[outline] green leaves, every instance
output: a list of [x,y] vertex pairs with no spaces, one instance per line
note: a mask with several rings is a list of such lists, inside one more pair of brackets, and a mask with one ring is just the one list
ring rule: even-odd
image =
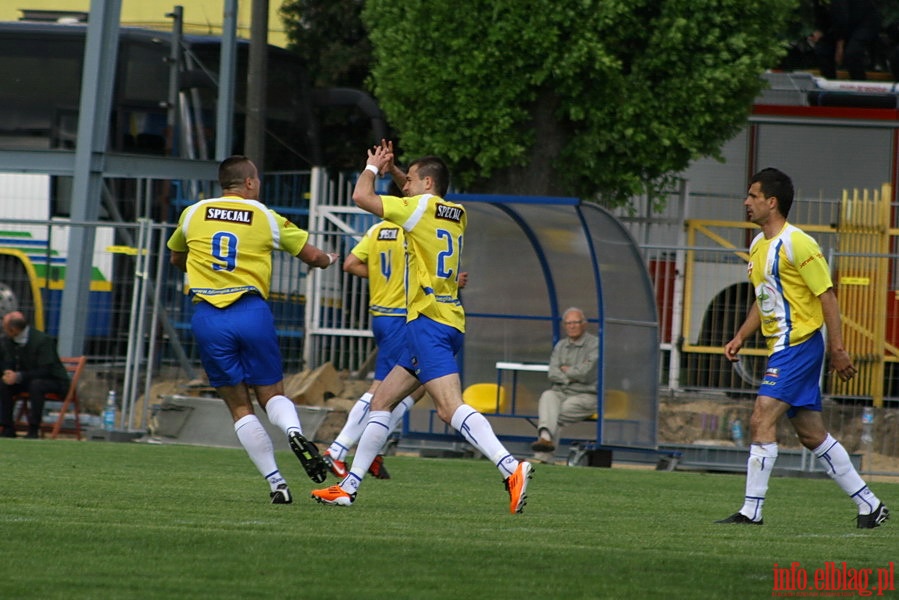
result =
[[[716,154],[721,145],[739,130],[761,85],[760,73],[776,65],[784,50],[780,34],[786,30],[796,0],[462,0],[446,1],[430,0],[339,0],[338,4],[359,7],[371,44],[371,88],[397,135],[405,159],[436,153],[450,161],[455,186],[472,191],[501,191],[493,181],[508,182],[525,168],[545,186],[530,193],[560,192],[612,204],[623,203],[633,194],[656,193],[694,158]],[[551,147],[552,161],[543,159]]]

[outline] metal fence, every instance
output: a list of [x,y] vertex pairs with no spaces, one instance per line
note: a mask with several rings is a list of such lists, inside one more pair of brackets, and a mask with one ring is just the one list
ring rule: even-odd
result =
[[[744,443],[754,397],[766,363],[765,343],[758,334],[746,343],[739,370],[723,357],[723,346],[739,328],[755,298],[745,272],[749,242],[758,230],[748,222],[720,220],[680,219],[676,199],[666,212],[648,219],[623,215],[642,242],[641,248],[655,288],[660,327],[660,385],[665,391],[659,421],[659,435],[661,443],[709,446],[705,453],[717,452],[711,447]],[[798,225],[817,239],[830,263],[843,317],[844,342],[860,372],[849,386],[822,372],[825,424],[850,451],[865,456],[864,471],[899,472],[899,379],[897,364],[899,341],[897,293],[892,288],[899,255],[889,252],[899,231],[885,226],[891,213],[889,191],[844,193],[841,201],[798,200],[794,212]],[[676,245],[649,244],[648,239],[665,239],[651,231],[677,224],[683,229]],[[800,449],[800,445],[786,419],[777,434],[784,448]]]
[[[36,326],[54,335],[62,318],[85,319],[88,334],[84,349],[99,385],[83,399],[85,408],[97,415],[108,388],[120,390],[124,399],[122,425],[143,430],[148,422],[150,406],[136,400],[151,397],[150,386],[164,379],[202,379],[203,374],[189,325],[190,307],[182,274],[169,265],[165,246],[180,207],[192,200],[173,201],[169,223],[144,219],[128,222],[75,223],[63,220],[0,218],[0,309],[24,309]],[[751,381],[761,375],[765,359],[761,341],[751,342],[742,376],[722,357],[721,348],[737,329],[752,299],[745,277],[744,258],[750,235],[745,223],[690,221],[680,244],[651,244],[649,234],[640,245],[655,288],[660,327],[662,408],[659,417],[659,439],[662,444],[725,445],[741,442],[734,432],[747,429],[755,388]],[[335,269],[309,271],[299,260],[276,252],[271,298],[287,375],[331,361],[337,369],[366,375],[375,350],[367,325],[367,289],[364,282]],[[870,388],[841,389],[825,376],[825,422],[852,453],[865,453],[864,471],[899,473],[899,382],[894,351],[899,345],[895,294],[888,291],[886,300],[848,301],[848,292],[839,291],[848,313],[876,310],[872,323],[882,322],[882,406],[876,405]],[[60,314],[68,234],[76,227],[93,228],[97,243],[91,253],[93,269],[89,304],[77,315]],[[370,218],[337,201],[330,211],[319,211],[311,223],[305,220],[310,211],[300,204],[277,208],[312,230],[312,243],[345,255]],[[828,225],[802,226],[815,235],[836,270],[846,272],[842,259],[875,261],[875,270],[894,272],[899,255],[839,247],[837,231]],[[303,199],[348,195],[350,180],[318,174],[318,179],[294,175],[289,194]],[[779,435],[784,448],[800,448],[786,421]],[[855,280],[839,281],[860,294],[865,275],[854,273]],[[868,349],[861,358],[874,360],[876,353]],[[679,215],[674,213],[668,226],[676,228]],[[797,214],[808,214],[810,209],[800,204]]]

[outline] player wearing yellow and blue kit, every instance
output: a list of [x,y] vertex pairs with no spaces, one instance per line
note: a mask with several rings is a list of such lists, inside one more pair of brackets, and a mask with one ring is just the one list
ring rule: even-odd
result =
[[[797,407],[805,407],[817,411],[821,411],[821,397],[818,381],[824,355],[823,337],[820,330],[824,322],[822,304],[817,298],[832,288],[828,265],[816,241],[798,228],[787,223],[774,238],[766,239],[764,233],[757,234],[751,245],[748,276],[756,295],[762,334],[766,340],[770,356],[763,382],[764,395],[782,400],[790,405],[786,415],[791,418],[796,414]],[[790,377],[780,377],[781,369],[790,369],[795,375]]]
[[[406,318],[405,269],[405,238],[402,228],[387,221],[382,221],[369,228],[344,261],[344,271],[369,280],[369,308],[372,332],[377,346],[377,353],[373,383],[353,406],[341,431],[322,455],[333,473],[340,478],[347,476],[346,460],[349,450],[357,444],[368,420],[372,395],[393,367],[404,359],[408,353],[405,331]],[[389,431],[394,430],[406,412],[424,393],[424,388],[420,387],[404,399],[391,411]],[[384,464],[383,455],[378,453],[368,470],[375,478],[388,479],[389,474]]]
[[825,354],[825,345],[821,330],[825,325],[830,366],[842,380],[850,380],[857,372],[843,344],[840,313],[827,263],[816,241],[786,220],[793,201],[793,186],[789,176],[770,167],[753,176],[744,204],[749,220],[762,228],[751,244],[748,277],[755,291],[756,300],[734,338],[725,345],[724,354],[730,360],[735,360],[745,340],[760,328],[768,346],[769,356],[766,372],[759,390],[751,419],[752,444],[748,461],[745,499],[740,511],[718,522],[762,525],[762,508],[777,454],[776,423],[783,414],[788,416],[802,444],[813,452],[827,473],[857,503],[857,528],[875,528],[889,518],[889,511],[867,486],[854,468],[844,447],[826,431],[821,414],[821,394],[819,382]]
[[315,446],[304,437],[294,402],[284,395],[282,362],[272,313],[267,301],[270,289],[273,250],[286,251],[313,267],[326,268],[337,260],[337,255],[326,253],[308,243],[308,233],[259,202],[260,181],[256,167],[246,156],[231,156],[219,165],[219,180],[223,193],[221,197],[199,201],[184,209],[167,245],[171,252],[171,263],[187,273],[187,283],[194,305],[191,325],[209,381],[230,410],[238,438],[257,468],[270,485],[272,503],[283,504],[293,501],[289,489],[275,462],[272,441],[254,413],[248,385],[253,387],[258,401],[270,421],[284,432],[292,449],[313,481],[325,481],[327,468]]
[[383,144],[369,151],[366,168],[359,176],[353,194],[353,201],[363,209],[403,228],[406,238],[406,332],[411,354],[391,370],[372,397],[369,421],[363,432],[350,472],[339,485],[313,491],[313,499],[326,504],[348,506],[352,504],[367,469],[386,439],[391,409],[422,383],[432,399],[440,417],[498,467],[510,496],[510,513],[523,511],[528,483],[532,473],[532,464],[514,458],[497,438],[486,418],[462,401],[461,384],[455,354],[461,349],[465,325],[464,311],[458,295],[463,237],[468,217],[463,206],[443,199],[450,181],[448,171],[443,161],[435,157],[425,157],[410,164],[403,189],[404,197],[380,196],[374,190],[375,177],[391,163],[393,156],[389,148]]

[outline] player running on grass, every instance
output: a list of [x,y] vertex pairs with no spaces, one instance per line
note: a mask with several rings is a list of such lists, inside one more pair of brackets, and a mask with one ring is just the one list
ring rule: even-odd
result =
[[762,228],[751,244],[748,277],[756,293],[756,300],[734,338],[724,346],[725,357],[734,362],[745,340],[760,328],[767,341],[769,356],[766,371],[756,399],[751,419],[752,442],[748,461],[744,503],[738,512],[716,523],[763,525],[762,508],[778,452],[776,433],[777,422],[784,413],[788,416],[802,444],[813,452],[827,473],[857,505],[857,528],[879,527],[889,516],[889,511],[857,473],[846,450],[826,429],[821,414],[822,407],[819,380],[825,353],[825,341],[821,331],[825,325],[830,368],[844,381],[851,379],[857,372],[842,342],[840,312],[827,263],[816,241],[786,220],[793,201],[794,191],[791,179],[778,169],[766,168],[752,177],[744,205],[749,220]]
[[288,486],[277,467],[271,439],[254,412],[248,386],[254,387],[257,400],[271,422],[284,432],[292,449],[311,479],[319,483],[326,479],[327,468],[316,447],[303,436],[295,404],[284,395],[282,361],[271,310],[266,300],[270,289],[272,251],[282,250],[296,256],[308,265],[325,269],[337,261],[339,255],[325,252],[307,243],[309,234],[259,202],[260,181],[256,166],[246,156],[231,156],[219,165],[219,182],[223,191],[222,197],[199,201],[185,208],[167,245],[171,252],[171,263],[187,273],[188,284],[195,307],[191,325],[209,381],[230,409],[238,439],[259,471],[270,485],[271,503],[288,504],[293,501]]
[[[347,475],[346,462],[348,453],[358,442],[368,420],[372,396],[389,372],[407,352],[405,331],[406,309],[404,281],[404,236],[401,227],[387,221],[381,221],[370,228],[344,261],[344,271],[369,280],[369,309],[371,316],[371,327],[377,347],[374,380],[369,388],[352,407],[342,430],[322,455],[333,474],[342,479]],[[388,432],[393,431],[409,408],[424,395],[424,388],[420,386],[413,393],[403,398],[391,412]],[[384,464],[383,455],[379,452],[368,470],[375,478],[388,479],[389,474]]]
[[[347,475],[346,460],[348,452],[358,443],[368,419],[372,395],[390,371],[407,352],[405,331],[406,315],[406,303],[404,279],[405,261],[405,236],[402,228],[388,221],[380,221],[369,229],[344,261],[343,270],[369,281],[369,310],[371,314],[371,328],[378,348],[373,383],[351,408],[344,427],[322,456],[332,471],[341,480]],[[424,386],[420,387],[403,399],[391,412],[389,431],[394,431],[407,411],[425,394]],[[382,454],[378,453],[368,471],[374,478],[390,479]],[[386,168],[399,189],[405,184],[405,174],[392,160]],[[463,272],[459,278],[459,288],[463,288],[468,274]],[[385,146],[392,154],[392,143],[385,141]],[[438,190],[441,197],[446,194],[446,190]]]
[[389,434],[390,410],[422,383],[434,402],[439,417],[455,429],[499,469],[510,497],[510,512],[519,514],[524,508],[528,483],[533,471],[532,464],[514,458],[497,438],[486,418],[462,401],[461,385],[455,354],[461,349],[465,325],[464,312],[458,297],[458,279],[460,272],[463,235],[468,219],[463,205],[446,201],[437,194],[448,187],[449,173],[443,161],[435,157],[424,157],[410,164],[403,190],[404,198],[377,195],[374,188],[375,177],[394,159],[392,154],[384,144],[369,151],[366,167],[357,180],[353,195],[354,202],[363,209],[403,228],[407,242],[407,316],[406,333],[410,352],[390,372],[372,396],[369,420],[360,440],[350,471],[340,484],[311,492],[314,499],[325,504],[347,506],[354,502],[363,477]]

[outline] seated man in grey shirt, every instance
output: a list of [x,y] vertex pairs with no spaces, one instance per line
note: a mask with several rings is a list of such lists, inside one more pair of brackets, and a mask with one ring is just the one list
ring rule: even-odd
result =
[[532,445],[537,460],[551,463],[559,436],[559,432],[562,427],[591,417],[597,411],[597,389],[598,337],[586,331],[587,321],[581,309],[573,307],[566,310],[563,316],[563,323],[567,337],[559,341],[553,349],[550,360],[548,378],[552,385],[551,389],[544,391],[539,400],[538,438]]

